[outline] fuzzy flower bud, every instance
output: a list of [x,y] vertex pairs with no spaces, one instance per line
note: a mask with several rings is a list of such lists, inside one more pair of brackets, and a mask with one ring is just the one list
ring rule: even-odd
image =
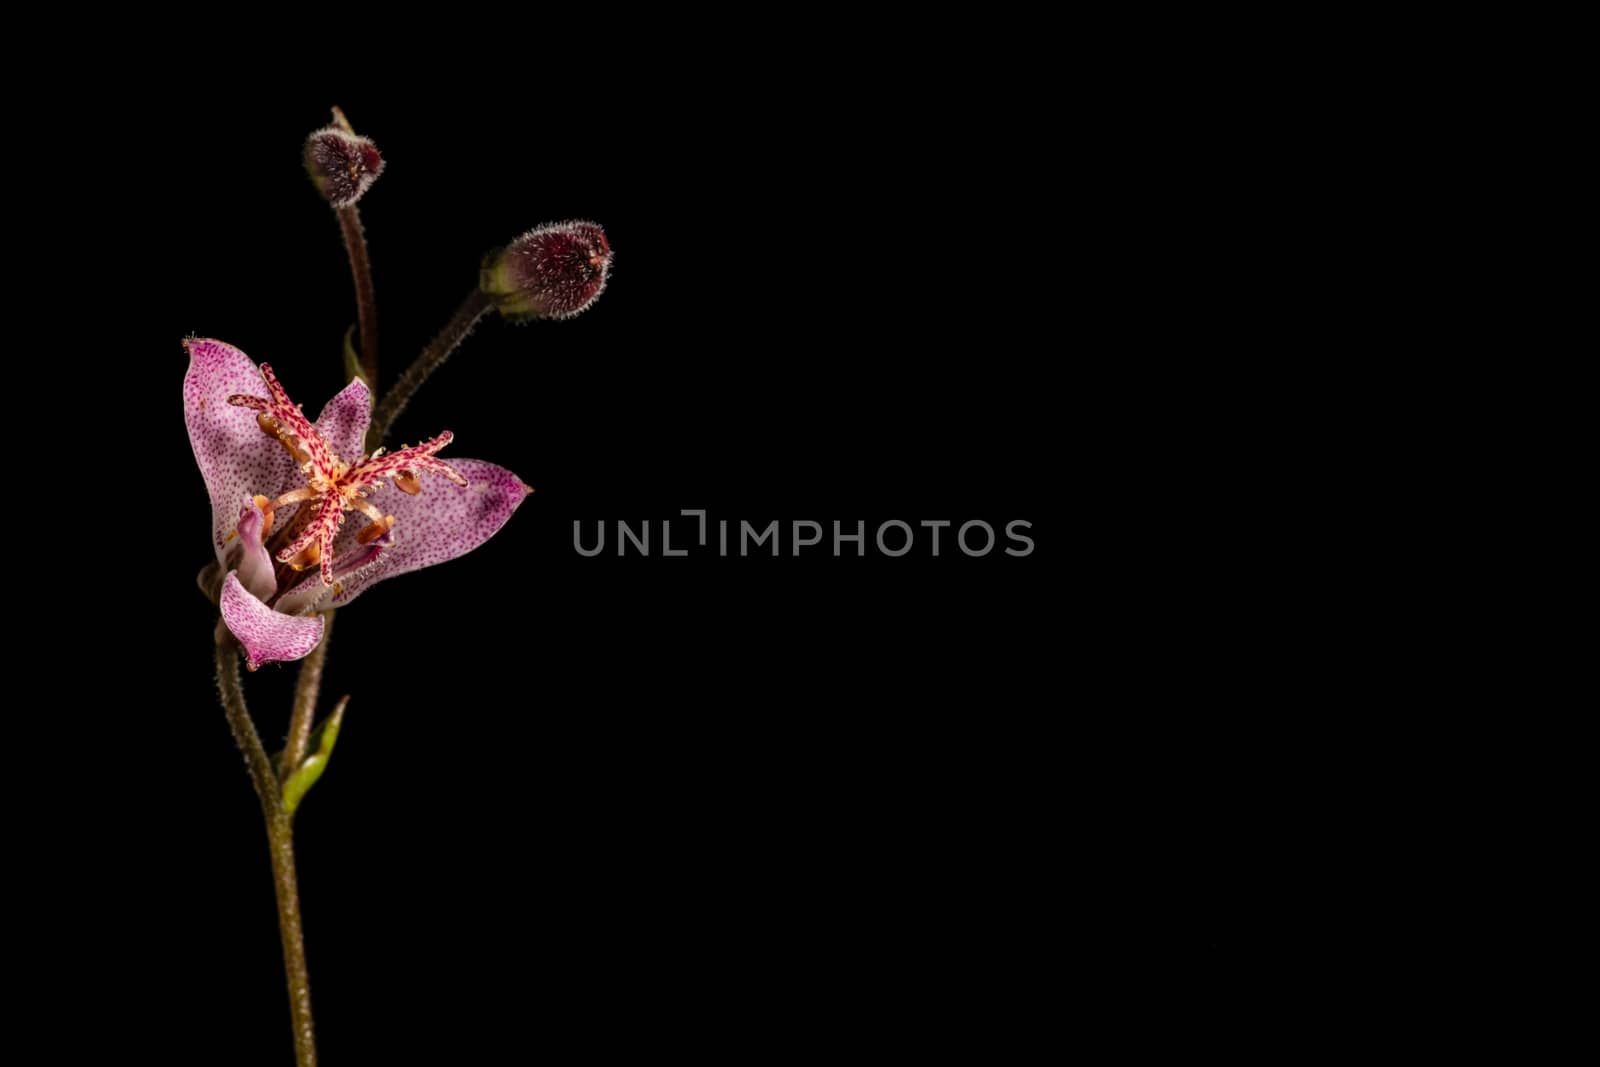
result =
[[605,287],[613,255],[602,228],[594,223],[576,220],[539,226],[513,241],[509,246],[485,258],[479,285],[503,316],[516,321],[544,318],[566,319],[578,314],[594,303]]
[[304,155],[307,169],[319,192],[337,209],[355,204],[383,171],[384,161],[376,146],[370,139],[356,135],[337,107],[334,111],[334,124],[316,131],[307,138]]

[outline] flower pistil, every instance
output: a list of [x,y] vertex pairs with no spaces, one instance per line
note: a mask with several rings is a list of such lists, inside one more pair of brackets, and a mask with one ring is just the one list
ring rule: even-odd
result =
[[319,565],[323,585],[334,585],[334,540],[343,525],[345,512],[357,509],[371,521],[356,537],[363,546],[387,534],[396,521],[366,499],[388,480],[405,493],[415,496],[423,490],[418,473],[438,474],[465,488],[469,481],[436,455],[454,439],[448,430],[419,445],[388,452],[382,448],[349,464],[340,459],[279,383],[268,364],[259,365],[269,396],[265,398],[246,394],[230,394],[228,404],[257,411],[257,423],[265,434],[277,440],[297,463],[308,484],[270,501],[258,496],[255,502],[264,514],[263,539],[271,526],[275,510],[298,504],[310,505],[308,521],[274,557],[300,571]]

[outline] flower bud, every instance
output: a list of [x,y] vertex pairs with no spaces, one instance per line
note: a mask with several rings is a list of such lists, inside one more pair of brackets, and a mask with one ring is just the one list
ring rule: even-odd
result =
[[484,260],[479,286],[504,316],[515,321],[543,318],[565,319],[580,313],[594,303],[605,287],[613,255],[602,228],[594,223],[576,220],[539,226]]
[[355,135],[339,109],[334,109],[335,123],[312,133],[307,140],[304,153],[307,170],[320,193],[337,209],[355,204],[383,171],[384,160],[371,139]]

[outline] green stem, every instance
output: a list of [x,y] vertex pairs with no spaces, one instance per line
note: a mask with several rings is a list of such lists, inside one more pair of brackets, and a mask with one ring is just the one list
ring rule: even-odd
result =
[[246,765],[260,801],[269,842],[291,1012],[297,1067],[315,1067],[316,1059],[308,973],[305,956],[293,850],[292,822],[283,807],[279,783],[243,699],[236,645],[219,620],[216,647],[216,664],[219,693],[234,737],[244,755]]
[[219,694],[234,738],[245,758],[246,766],[265,814],[269,819],[282,806],[278,779],[245,704],[240,679],[236,641],[219,619],[216,632],[216,659]]
[[381,444],[396,419],[420,387],[462,342],[492,305],[490,298],[475,288],[466,298],[443,329],[390,388],[376,409],[366,443],[369,451]]
[[325,622],[321,640],[301,664],[287,739],[278,770],[280,779],[286,781],[304,760],[312,728],[335,612],[330,610],[323,614]]
[[359,324],[359,347],[363,369],[369,388],[376,392],[378,381],[378,339],[375,294],[365,236],[357,204],[336,209],[349,259],[354,282]]

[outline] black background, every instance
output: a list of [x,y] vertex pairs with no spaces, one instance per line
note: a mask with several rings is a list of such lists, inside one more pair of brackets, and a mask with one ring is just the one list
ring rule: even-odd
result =
[[[438,329],[471,286],[482,254],[537,223],[572,217],[601,222],[617,254],[610,286],[595,308],[574,321],[513,327],[490,318],[423,390],[395,429],[401,439],[454,430],[451,453],[507,465],[537,490],[503,530],[473,555],[375,587],[335,621],[322,705],[352,695],[337,754],[296,820],[319,1045],[327,1062],[497,1062],[509,1053],[668,1048],[766,1053],[931,1040],[991,1052],[1056,993],[1063,862],[1121,803],[1100,795],[1074,824],[1061,820],[1069,792],[1106,773],[1082,742],[1098,728],[1068,716],[1073,584],[1065,568],[1067,512],[1118,444],[1076,428],[1114,399],[1084,395],[1084,337],[1071,329],[1091,286],[1072,260],[1072,164],[1049,95],[1032,82],[882,77],[859,55],[819,84],[744,63],[739,72],[676,71],[647,91],[622,92],[563,66],[543,94],[342,73],[248,85],[194,72],[110,106],[99,142],[115,176],[86,210],[117,269],[118,344],[94,357],[129,369],[113,396],[119,434],[141,457],[128,612],[107,679],[121,696],[92,720],[115,754],[108,809],[90,817],[80,847],[111,859],[83,895],[89,920],[71,933],[96,1001],[127,1006],[127,1047],[163,1046],[174,1062],[287,1063],[289,1040],[264,832],[211,682],[212,609],[192,583],[207,558],[208,503],[178,415],[185,334],[220,337],[273,366],[310,411],[341,387],[340,338],[356,314],[337,224],[300,169],[299,145],[337,103],[383,150],[389,167],[362,205],[376,277],[385,381]],[[784,528],[783,557],[660,556],[660,520],[688,533],[680,508]],[[281,741],[296,670],[291,664],[246,677],[246,693],[269,749]],[[922,520],[978,520],[1001,534],[991,555],[930,554]],[[867,524],[867,557],[833,557],[829,541],[791,557],[790,522]],[[889,518],[918,527],[913,553],[887,559],[870,539]],[[614,555],[616,520],[653,524],[650,558]],[[573,521],[609,526],[607,553],[587,559],[573,551]],[[1006,556],[1005,523],[1030,521],[1033,555]]]

